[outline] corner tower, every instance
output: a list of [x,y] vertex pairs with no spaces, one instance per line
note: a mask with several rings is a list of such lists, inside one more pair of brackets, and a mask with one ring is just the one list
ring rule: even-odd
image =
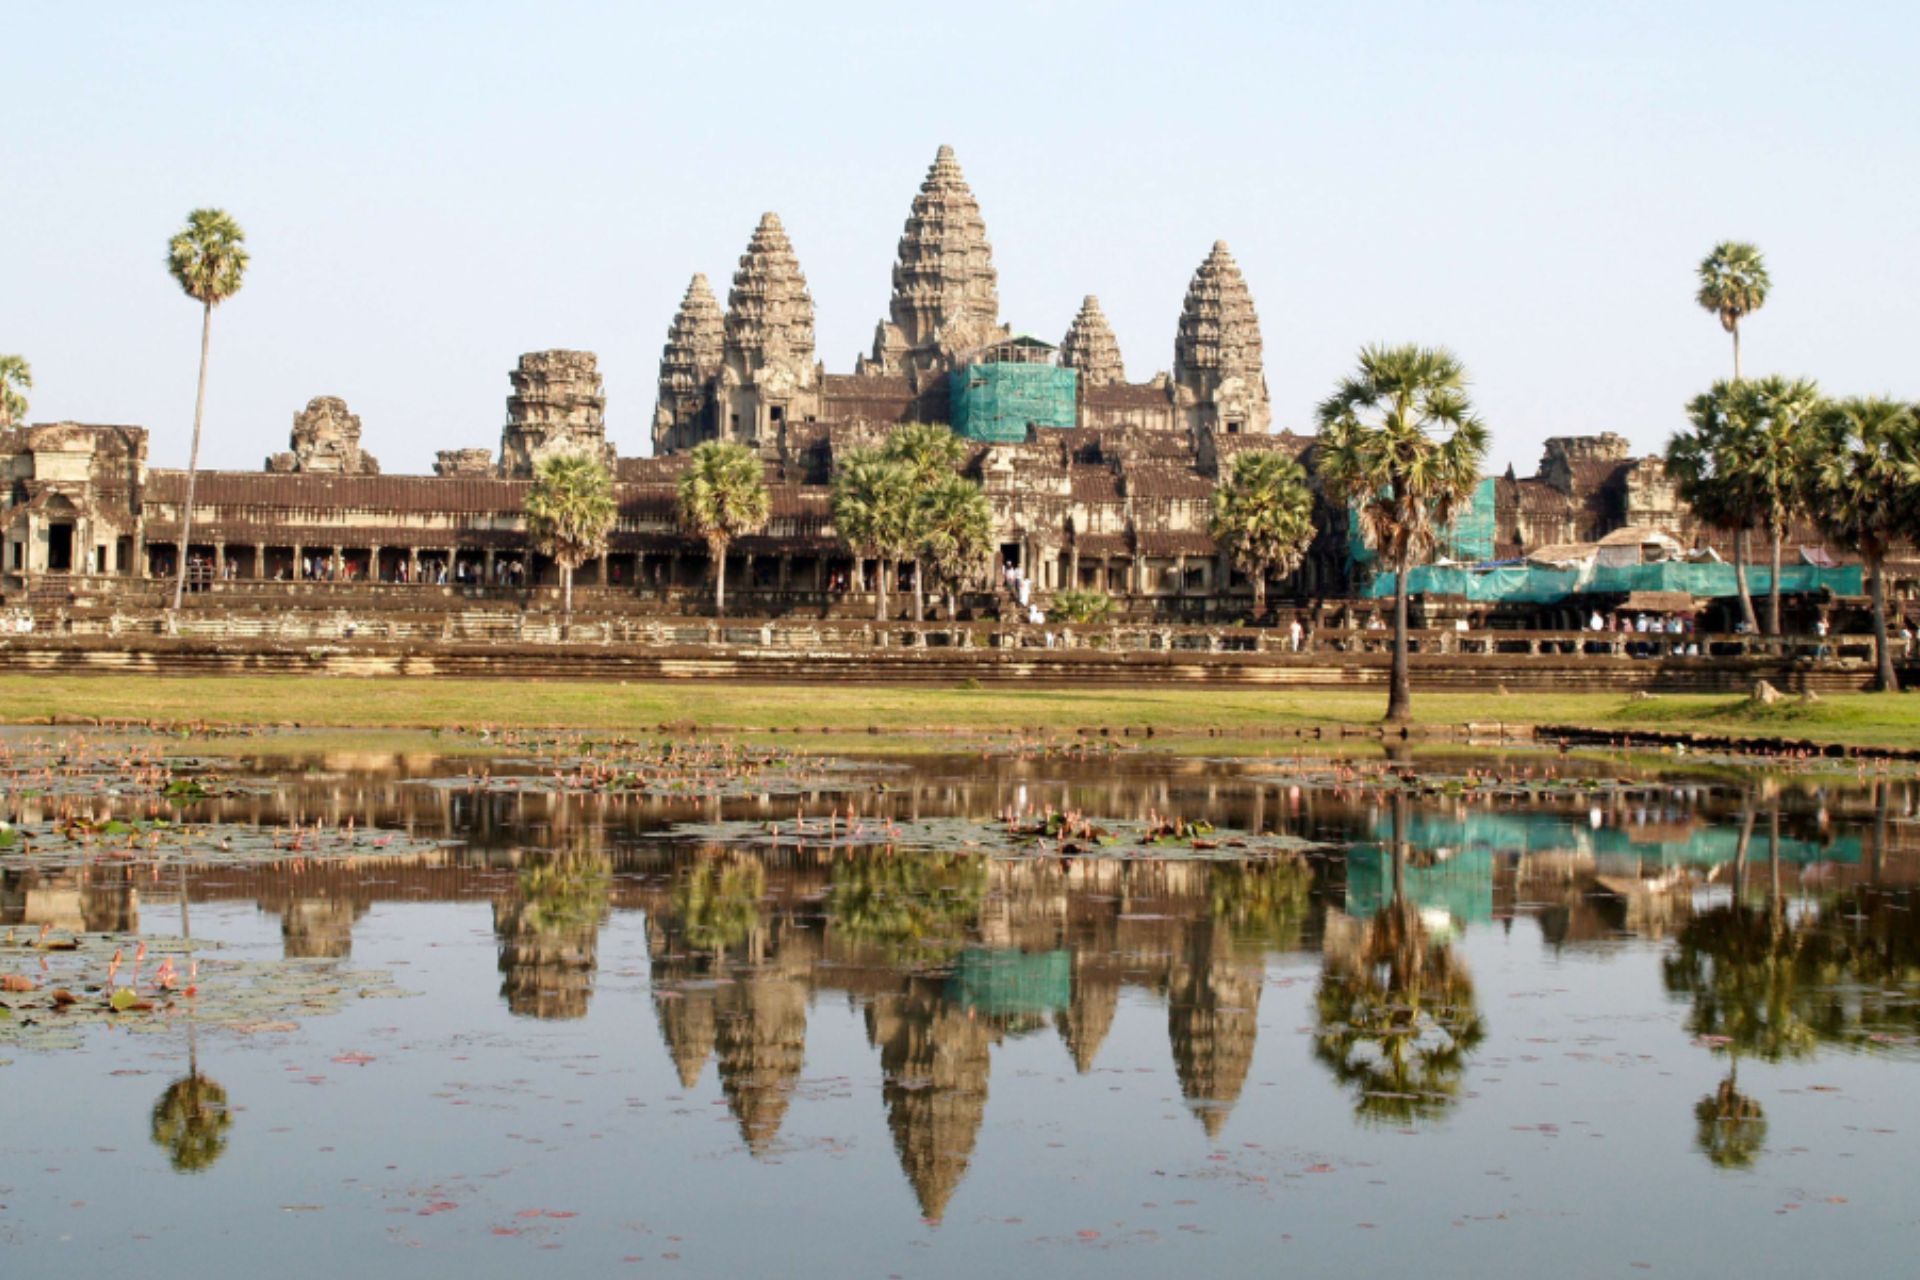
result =
[[819,373],[815,357],[813,300],[789,239],[776,213],[764,214],[739,262],[733,281],[723,326],[723,359],[719,374],[721,420],[717,424],[719,437],[762,447],[776,447],[787,422],[817,416]]
[[1189,283],[1178,328],[1173,375],[1179,420],[1191,431],[1227,434],[1262,434],[1268,432],[1271,416],[1263,364],[1261,334],[1251,295],[1226,242],[1217,240]]
[[858,362],[858,372],[868,374],[913,374],[951,369],[955,356],[1010,336],[998,319],[997,277],[980,209],[950,146],[941,145],[911,206],[893,266],[889,319],[877,325],[872,355]]
[[712,384],[724,360],[724,319],[704,274],[694,274],[672,323],[660,360],[658,394],[653,433],[653,452],[657,455],[688,449],[714,433]]

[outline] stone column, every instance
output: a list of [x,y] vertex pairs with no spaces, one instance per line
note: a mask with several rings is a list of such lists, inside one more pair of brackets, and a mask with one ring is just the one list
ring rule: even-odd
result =
[[608,553],[603,552],[598,558],[597,563],[596,584],[602,587],[609,586],[609,576]]
[[224,581],[226,574],[226,545],[224,540],[217,540],[214,545],[215,552],[213,577],[214,581]]
[[1185,554],[1176,556],[1174,568],[1176,579],[1176,586],[1175,595],[1184,597],[1186,593],[1185,571],[1187,563]]
[[302,544],[296,542],[291,546],[292,562],[290,577],[296,581],[304,581],[302,561],[304,549]]
[[497,553],[494,548],[489,547],[484,551],[483,574],[483,585],[492,586],[496,580],[496,561]]
[[369,547],[369,561],[367,581],[376,583],[381,581],[381,555],[382,547],[376,544]]
[[417,546],[409,546],[408,551],[408,581],[417,585],[421,579],[419,550]]
[[259,543],[255,545],[255,555],[253,577],[258,580],[268,578],[268,549],[267,544]]

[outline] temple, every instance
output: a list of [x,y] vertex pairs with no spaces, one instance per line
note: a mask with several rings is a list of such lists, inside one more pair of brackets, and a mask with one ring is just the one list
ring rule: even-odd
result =
[[[1066,588],[1107,592],[1122,616],[1198,620],[1244,614],[1252,586],[1207,534],[1211,495],[1241,451],[1279,449],[1313,462],[1313,437],[1274,428],[1254,295],[1225,241],[1199,256],[1172,327],[1172,368],[1133,382],[1096,296],[1087,295],[1057,344],[1013,327],[1001,314],[997,274],[980,204],[951,148],[941,146],[909,205],[873,345],[845,374],[828,373],[815,348],[815,309],[798,246],[773,211],[759,217],[732,272],[723,310],[707,275],[694,273],[665,331],[647,456],[618,456],[596,355],[567,349],[525,353],[511,371],[498,446],[440,450],[431,475],[388,476],[362,444],[362,420],[337,396],[315,396],[294,418],[288,443],[257,472],[209,471],[198,476],[189,546],[182,546],[187,473],[149,465],[144,429],[64,423],[0,428],[0,589],[9,599],[155,591],[186,555],[194,586],[342,583],[484,593],[539,590],[557,575],[529,541],[521,508],[535,466],[553,453],[588,453],[613,469],[620,515],[604,555],[583,570],[588,608],[602,589],[668,612],[701,610],[709,576],[706,545],[678,528],[674,488],[691,449],[712,439],[742,443],[762,458],[773,501],[769,526],[735,543],[729,593],[760,615],[868,613],[878,574],[834,536],[828,490],[840,459],[909,421],[946,423],[971,446],[965,468],[992,500],[997,564],[1017,566],[1041,601]],[[1609,538],[1702,552],[1719,541],[1680,503],[1657,458],[1634,456],[1620,435],[1550,439],[1537,475],[1488,478],[1475,504],[1476,534],[1453,548],[1455,559],[1488,563],[1594,551]],[[1319,534],[1300,569],[1273,584],[1274,598],[1305,603],[1344,598],[1368,576],[1345,511],[1320,503]],[[985,565],[970,616],[1001,608]],[[1843,548],[1807,552],[1810,563],[1849,559]],[[1795,548],[1820,546],[1810,530],[1795,530]]]

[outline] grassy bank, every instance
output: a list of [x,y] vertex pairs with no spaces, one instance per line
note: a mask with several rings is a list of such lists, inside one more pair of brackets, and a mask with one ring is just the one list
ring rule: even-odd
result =
[[[694,726],[703,731],[793,731],[925,735],[1037,729],[1065,733],[1102,729],[1176,736],[1214,733],[1249,736],[1308,727],[1373,726],[1384,710],[1384,693],[1249,689],[1035,690],[826,686],[738,686],[702,683],[613,684],[580,682],[509,683],[436,679],[55,677],[0,675],[0,721],[29,722],[56,716],[320,727],[405,727],[548,726],[645,731],[660,725]],[[1790,736],[1878,746],[1920,746],[1920,697],[1857,694],[1757,708],[1740,696],[1678,695],[1638,701],[1608,694],[1415,694],[1418,721],[1432,725],[1500,722]]]

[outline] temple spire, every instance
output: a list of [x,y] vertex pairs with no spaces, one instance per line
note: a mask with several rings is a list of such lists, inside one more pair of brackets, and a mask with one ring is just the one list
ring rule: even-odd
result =
[[791,243],[776,213],[763,214],[733,277],[724,324],[725,346],[730,353],[739,352],[750,367],[777,362],[810,367],[814,362],[814,304]]
[[1219,240],[1194,274],[1187,290],[1176,338],[1174,378],[1183,405],[1192,410],[1197,428],[1233,433],[1266,431],[1270,418],[1259,325],[1249,289],[1225,241]]
[[1087,295],[1061,343],[1060,358],[1063,365],[1076,369],[1085,385],[1094,386],[1125,382],[1123,363],[1116,339],[1095,295]]
[[724,354],[724,319],[705,274],[694,274],[670,326],[659,364],[658,396],[654,429],[654,454],[659,455],[695,444],[690,435],[698,433],[710,383],[720,370]]
[[889,320],[878,325],[872,358],[861,363],[864,371],[890,373],[951,363],[951,357],[1001,336],[997,276],[979,205],[966,181],[951,146],[942,145],[911,205],[899,245],[892,278]]

